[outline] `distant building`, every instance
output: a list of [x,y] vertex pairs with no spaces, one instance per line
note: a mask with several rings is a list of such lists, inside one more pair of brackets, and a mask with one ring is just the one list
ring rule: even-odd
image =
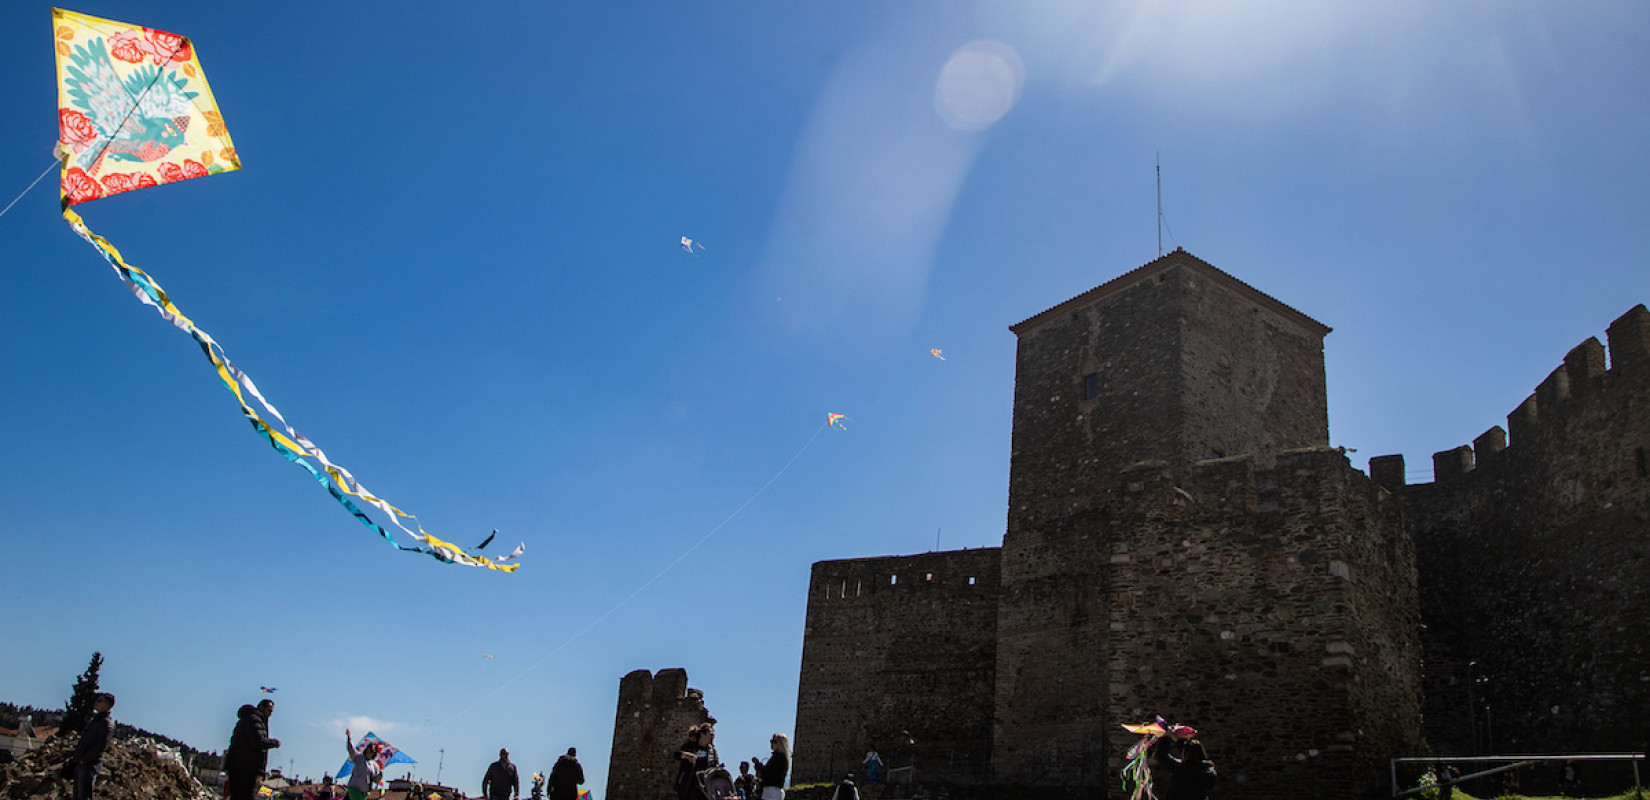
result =
[[0,728],[0,749],[4,749],[16,756],[40,746],[43,742],[56,734],[58,728],[54,726],[32,726],[27,724],[28,717],[24,717],[25,724],[16,729]]

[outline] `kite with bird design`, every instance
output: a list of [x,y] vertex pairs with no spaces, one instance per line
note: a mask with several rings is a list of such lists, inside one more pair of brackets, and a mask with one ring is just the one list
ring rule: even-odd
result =
[[[221,346],[180,310],[154,277],[127,262],[113,245],[90,230],[72,206],[125,192],[236,170],[242,166],[189,38],[166,32],[54,8],[53,17],[58,79],[59,157],[63,165],[59,192],[65,221],[104,257],[137,298],[195,340],[258,434],[284,458],[304,469],[355,517],[400,550],[427,554],[441,561],[510,572],[520,567],[473,555],[424,531],[414,516],[370,493],[349,471],[331,461],[319,447],[292,428],[244,372],[231,362]],[[352,496],[379,510],[416,544],[403,544],[352,501]]]

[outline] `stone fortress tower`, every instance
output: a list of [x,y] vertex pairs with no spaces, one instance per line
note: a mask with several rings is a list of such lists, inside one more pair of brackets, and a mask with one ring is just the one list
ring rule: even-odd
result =
[[620,683],[612,746],[609,761],[608,781],[603,796],[612,800],[675,800],[676,794],[672,785],[678,766],[674,756],[690,727],[713,720],[706,708],[700,690],[689,687],[687,672],[679,667],[653,673],[642,668],[624,676]]
[[[890,766],[931,782],[1001,794],[1008,787],[1039,787],[1038,796],[1121,796],[1115,776],[1130,737],[1117,726],[1159,715],[1198,726],[1223,772],[1223,797],[1354,797],[1385,790],[1389,757],[1424,753],[1428,743],[1458,755],[1474,745],[1463,665],[1497,664],[1496,703],[1547,746],[1583,747],[1603,737],[1573,738],[1589,723],[1644,741],[1650,688],[1647,552],[1650,540],[1650,314],[1641,305],[1610,327],[1610,368],[1597,341],[1582,345],[1510,420],[1512,446],[1493,428],[1474,447],[1439,454],[1436,485],[1405,487],[1401,457],[1372,460],[1373,481],[1329,445],[1322,339],[1331,329],[1180,249],[1011,327],[1018,341],[1007,531],[1001,548],[821,562],[812,568],[797,712],[793,783],[836,780],[874,743]],[[1577,674],[1599,679],[1602,690],[1569,685]],[[1562,698],[1555,711],[1538,706],[1537,696]]]

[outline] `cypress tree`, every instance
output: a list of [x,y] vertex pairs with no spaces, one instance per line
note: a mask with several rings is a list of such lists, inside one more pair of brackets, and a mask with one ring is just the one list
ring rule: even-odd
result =
[[99,670],[103,662],[101,652],[94,652],[88,668],[76,680],[62,720],[60,724],[62,730],[78,734],[90,720],[93,713],[93,700],[98,691]]

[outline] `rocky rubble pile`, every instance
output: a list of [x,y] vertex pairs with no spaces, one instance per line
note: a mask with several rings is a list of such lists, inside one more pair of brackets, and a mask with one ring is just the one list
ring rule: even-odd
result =
[[[215,796],[190,776],[174,753],[167,748],[142,740],[124,740],[111,743],[103,758],[103,775],[99,778],[94,795],[101,800],[209,800]],[[72,792],[72,781],[59,778],[59,771],[72,752],[78,736],[60,735],[47,740],[42,747],[24,754],[15,762],[0,768],[0,800],[68,800]]]

